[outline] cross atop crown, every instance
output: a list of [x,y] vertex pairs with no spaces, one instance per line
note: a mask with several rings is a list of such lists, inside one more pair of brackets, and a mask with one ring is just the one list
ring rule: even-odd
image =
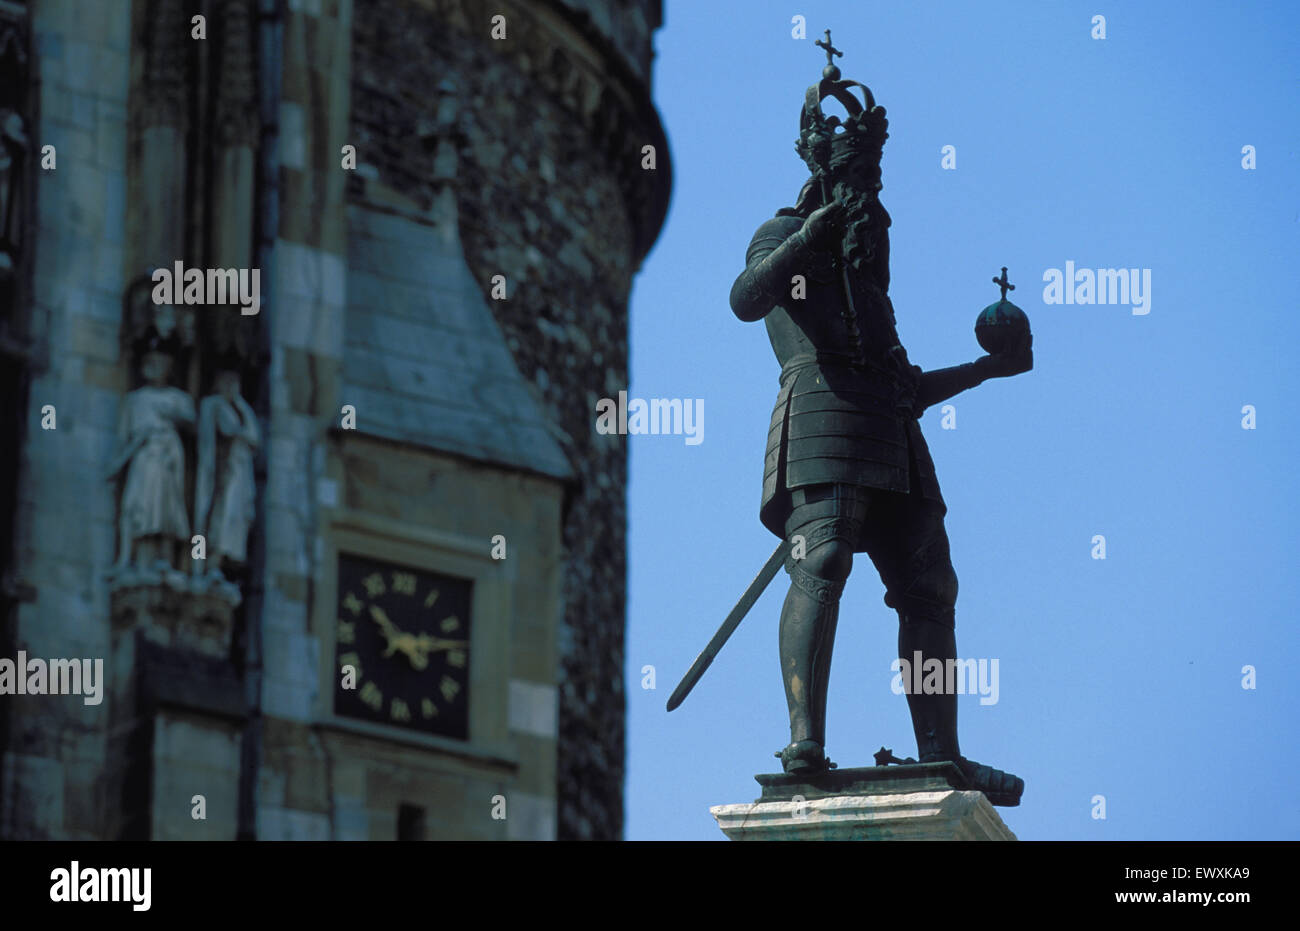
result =
[[831,42],[831,29],[825,29],[825,40],[816,40],[815,45],[825,50],[827,58],[827,65],[823,72],[824,77],[834,80],[839,80],[841,73],[833,60],[836,56],[843,57],[843,52],[835,48]]

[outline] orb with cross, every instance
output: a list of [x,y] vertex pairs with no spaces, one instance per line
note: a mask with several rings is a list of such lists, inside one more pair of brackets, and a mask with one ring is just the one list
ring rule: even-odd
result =
[[1026,314],[1018,307],[1006,299],[1006,292],[1016,287],[1007,280],[1007,267],[1002,267],[1002,275],[991,280],[1001,288],[1001,299],[983,309],[976,318],[975,333],[978,343],[985,351],[996,355],[1014,348],[1029,334],[1029,324]]

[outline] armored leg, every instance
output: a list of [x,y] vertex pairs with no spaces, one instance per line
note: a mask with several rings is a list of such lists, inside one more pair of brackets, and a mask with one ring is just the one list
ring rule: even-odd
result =
[[823,770],[829,765],[824,754],[826,703],[840,596],[852,565],[853,545],[866,509],[866,498],[840,486],[822,486],[796,491],[795,507],[786,527],[793,545],[792,554],[785,567],[792,580],[782,610],[779,633],[781,665],[789,712],[791,742],[780,754],[786,772]]
[[[936,660],[944,671],[957,659],[954,610],[958,587],[940,510],[910,495],[893,523],[895,545],[871,549],[887,589],[885,603],[899,612],[899,654],[913,669],[918,660],[924,669],[929,660]],[[994,805],[1018,805],[1025,783],[1018,777],[966,759],[960,752],[957,729],[958,708],[956,691],[946,686],[933,693],[918,692],[908,683],[907,698],[921,763],[951,761],[957,764],[973,787],[983,791]]]
[[[956,575],[951,565],[947,538],[941,522],[930,520],[931,531],[915,549],[907,555],[894,587],[886,595],[886,603],[898,611],[900,622],[898,644],[899,656],[913,666],[919,661],[923,671],[930,660],[936,660],[946,671],[949,661],[957,659],[955,636],[955,603],[958,587]],[[917,694],[909,687],[907,697],[918,746],[918,758],[923,762],[957,759],[960,755],[957,731],[957,695],[944,689],[932,694]]]

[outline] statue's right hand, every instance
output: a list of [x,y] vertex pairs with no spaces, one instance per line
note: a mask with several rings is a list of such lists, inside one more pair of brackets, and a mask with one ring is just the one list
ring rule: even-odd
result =
[[815,210],[805,221],[802,230],[811,243],[820,245],[832,236],[838,234],[841,229],[840,222],[845,210],[844,205],[838,201],[833,201]]

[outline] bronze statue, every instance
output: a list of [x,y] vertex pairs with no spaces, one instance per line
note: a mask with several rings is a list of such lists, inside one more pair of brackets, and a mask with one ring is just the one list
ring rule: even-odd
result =
[[[926,409],[990,378],[1011,376],[1032,369],[1032,339],[1024,314],[1004,299],[1010,284],[1002,271],[1003,301],[980,315],[979,339],[994,352],[967,364],[926,372],[910,363],[896,331],[889,289],[889,216],[877,197],[887,120],[867,86],[841,78],[827,30],[824,78],[806,91],[797,150],[812,172],[795,203],[758,227],[730,296],[731,309],[742,322],[763,320],[782,373],[768,437],[760,519],[783,543],[673,696],[669,709],[679,704],[783,560],[791,582],[780,617],[779,648],[790,721],[790,743],[779,753],[785,772],[815,774],[834,766],[825,755],[826,698],[839,601],[856,553],[867,552],[886,587],[885,603],[899,613],[899,655],[911,662],[918,651],[924,660],[956,660],[954,605],[958,589],[943,520],[946,508],[917,419]],[[907,695],[921,763],[950,761],[996,805],[1017,805],[1024,788],[1021,778],[963,758],[957,739],[957,694],[912,694]],[[848,119],[824,115],[820,104],[831,96],[845,106]]]

